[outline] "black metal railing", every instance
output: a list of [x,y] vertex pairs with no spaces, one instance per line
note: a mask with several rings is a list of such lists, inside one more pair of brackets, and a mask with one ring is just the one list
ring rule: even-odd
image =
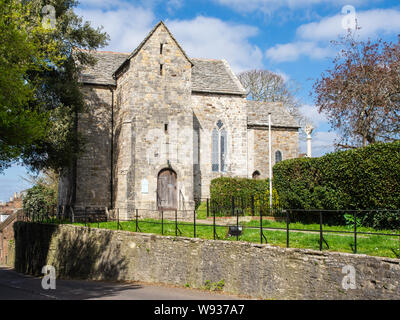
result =
[[[165,211],[136,209],[127,216],[127,209],[123,217],[119,208],[112,210],[89,207],[50,207],[40,212],[25,212],[17,219],[28,222],[58,224],[82,224],[87,227],[96,227],[101,228],[103,222],[116,222],[116,230],[124,230],[127,223],[133,224],[134,228],[128,228],[128,231],[139,232],[146,231],[145,225],[159,225],[161,235],[167,234],[166,227],[174,226],[172,232],[175,236],[198,237],[200,228],[212,228],[212,239],[216,240],[224,238],[243,240],[245,231],[259,232],[259,240],[261,244],[270,242],[267,232],[272,231],[286,234],[286,247],[290,248],[293,235],[306,234],[319,236],[319,250],[330,249],[329,235],[352,235],[352,251],[356,254],[359,250],[359,241],[360,237],[376,236],[395,237],[399,240],[396,246],[391,249],[398,259],[400,257],[400,231],[396,231],[362,230],[359,223],[365,220],[365,217],[384,212],[400,218],[400,210],[318,210],[265,208],[260,206],[249,213],[245,211],[232,199],[229,216],[217,216],[217,206],[211,206],[207,200],[207,216],[203,219],[198,219],[198,210],[175,210]],[[220,229],[225,229],[225,234],[221,235]],[[277,222],[276,225],[271,226],[271,222]],[[188,232],[189,227],[192,231]]]

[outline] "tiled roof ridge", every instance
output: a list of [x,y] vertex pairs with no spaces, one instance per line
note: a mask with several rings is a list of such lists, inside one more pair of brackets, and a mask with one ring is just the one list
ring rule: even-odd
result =
[[268,126],[268,121],[267,116],[270,111],[272,114],[272,125],[275,127],[281,127],[298,128],[302,127],[297,123],[297,121],[290,113],[283,102],[279,101],[275,102],[262,101],[246,100],[247,107],[248,121],[248,125],[263,126]]
[[224,59],[219,59],[203,58],[197,58],[191,57],[192,60],[196,60],[209,61],[213,61],[218,62],[223,60]]
[[103,53],[120,54],[128,55],[131,53],[127,52],[120,52],[114,51],[98,50],[93,50],[83,49],[79,48],[80,51],[90,52],[97,53]]

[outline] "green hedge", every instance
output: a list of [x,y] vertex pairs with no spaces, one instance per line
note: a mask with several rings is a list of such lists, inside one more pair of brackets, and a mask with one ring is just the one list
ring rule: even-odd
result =
[[[210,188],[211,202],[211,206],[217,210],[217,214],[222,215],[230,215],[232,206],[232,197],[234,197],[235,207],[243,208],[246,214],[251,214],[251,197],[254,196],[255,214],[258,215],[260,205],[266,209],[269,208],[269,180],[264,180],[240,178],[234,178],[223,177],[212,180]],[[273,189],[273,205],[275,208],[279,207],[279,201],[276,190]]]
[[[400,142],[385,144],[379,143],[363,148],[332,153],[319,158],[305,158],[288,160],[281,162],[274,166],[274,186],[277,190],[282,207],[294,209],[361,209],[365,210],[378,209],[400,209]],[[364,220],[374,227],[387,225],[381,215],[377,220],[370,216]],[[399,219],[392,218],[390,224],[399,223]]]

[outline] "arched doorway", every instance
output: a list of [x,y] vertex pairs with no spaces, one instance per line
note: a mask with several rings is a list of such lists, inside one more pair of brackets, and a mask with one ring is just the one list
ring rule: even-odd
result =
[[177,175],[174,170],[168,169],[164,169],[160,171],[158,176],[157,191],[157,202],[158,210],[177,210]]

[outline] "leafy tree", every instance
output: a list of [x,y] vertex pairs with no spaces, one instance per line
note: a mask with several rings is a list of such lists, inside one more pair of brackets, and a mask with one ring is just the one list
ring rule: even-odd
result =
[[398,44],[387,43],[379,39],[375,41],[370,40],[364,41],[356,40],[356,33],[350,32],[335,44],[344,47],[335,59],[333,68],[327,71],[314,83],[315,101],[320,113],[324,113],[330,121],[331,126],[342,134],[341,140],[336,143],[339,148],[354,148],[378,142],[389,142],[399,139],[400,125],[400,35]]
[[[39,22],[31,25],[27,22],[29,15],[28,7],[14,1],[0,0],[0,42],[0,160],[0,171],[9,166],[12,161],[18,158],[23,151],[25,146],[43,138],[46,133],[46,128],[48,121],[48,113],[43,111],[40,104],[33,105],[29,103],[33,99],[36,86],[35,81],[29,81],[27,73],[31,70],[46,69],[46,57],[43,52],[47,49],[49,57],[54,57],[54,51],[44,44],[40,43],[39,38],[46,33]],[[53,45],[51,39],[46,45]]]
[[39,176],[30,174],[24,179],[34,186],[28,190],[23,198],[23,207],[26,212],[33,214],[33,213],[38,217],[45,217],[47,213],[57,205],[58,190],[59,174],[52,170],[44,170]]
[[[19,2],[15,0],[0,0],[6,3],[14,1],[17,14],[23,12],[21,23],[17,23],[17,27],[23,34],[28,34],[37,29],[41,31],[36,33],[34,40],[40,45],[33,47],[32,52],[38,54],[43,60],[36,59],[23,70],[17,70],[16,74],[23,78],[23,84],[30,89],[26,104],[27,113],[35,119],[37,134],[32,134],[24,127],[18,130],[24,138],[18,141],[6,140],[1,136],[2,145],[0,171],[16,158],[20,158],[24,164],[36,172],[50,167],[58,172],[65,167],[70,167],[82,147],[82,142],[77,134],[76,121],[78,112],[84,112],[85,107],[79,83],[80,69],[95,62],[89,52],[106,44],[108,36],[99,29],[93,28],[74,13],[73,8],[77,6],[78,2],[74,0],[35,0]],[[54,28],[46,28],[42,26],[43,8],[49,5],[55,9],[56,24]],[[21,111],[20,104],[14,103],[6,107],[17,114]],[[9,62],[11,66],[18,65],[25,59],[17,57]],[[17,128],[9,121],[8,127]],[[25,140],[26,135],[30,138]]]
[[[85,111],[83,98],[80,88],[79,79],[80,69],[95,62],[88,52],[79,49],[94,50],[107,44],[108,36],[99,29],[93,29],[88,22],[84,21],[74,13],[73,8],[77,6],[78,2],[74,0],[32,0],[32,17],[40,15],[44,6],[49,5],[55,7],[56,28],[52,30],[51,37],[57,44],[57,50],[64,59],[59,67],[55,66],[49,70],[42,70],[37,73],[33,73],[31,77],[40,77],[41,85],[37,91],[37,99],[47,107],[51,112],[52,125],[44,139],[39,140],[21,156],[24,163],[37,170],[45,168],[52,168],[58,171],[65,167],[70,167],[83,147],[82,140],[77,135],[77,113]],[[48,41],[48,37],[44,37],[42,41]]]
[[43,184],[38,184],[29,189],[26,194],[23,198],[23,207],[25,211],[29,214],[33,214],[37,217],[45,217],[50,211],[53,208],[57,205],[57,194],[54,189],[47,186]]

